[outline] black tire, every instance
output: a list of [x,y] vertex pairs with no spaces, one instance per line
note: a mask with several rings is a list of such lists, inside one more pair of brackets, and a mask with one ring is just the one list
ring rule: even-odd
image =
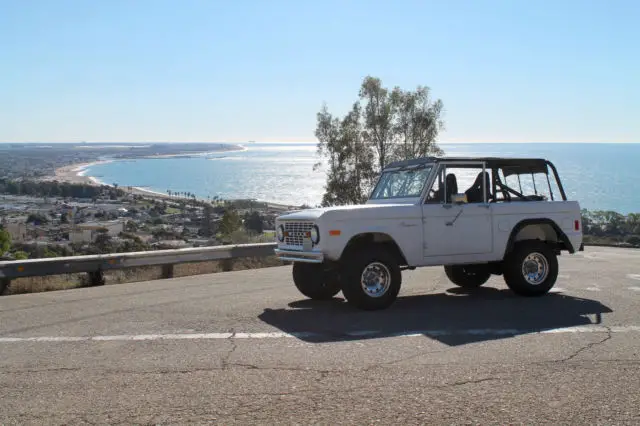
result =
[[[539,240],[528,240],[517,243],[512,251],[506,256],[504,264],[504,279],[508,287],[515,293],[522,296],[540,296],[548,293],[555,284],[558,274],[559,268],[556,254],[550,246]],[[535,283],[525,277],[525,263],[530,262],[526,259],[530,256],[532,257],[529,267],[537,269],[535,270],[543,275],[537,279]]]
[[445,265],[444,269],[447,276],[452,283],[464,288],[476,288],[481,286],[487,282],[491,276],[490,270],[482,265]]
[[[397,261],[393,253],[380,247],[364,248],[352,255],[343,262],[344,276],[342,287],[343,295],[351,305],[363,310],[379,310],[387,308],[395,301],[400,290],[402,281],[402,275]],[[378,295],[374,295],[370,292],[365,291],[364,286],[361,281],[365,272],[374,274],[379,271],[386,282]],[[369,278],[373,278],[372,274]]]
[[324,264],[316,264],[300,262],[294,262],[292,274],[295,286],[302,294],[311,299],[318,300],[327,300],[332,299],[335,295],[341,291],[341,287],[338,275],[335,273]]

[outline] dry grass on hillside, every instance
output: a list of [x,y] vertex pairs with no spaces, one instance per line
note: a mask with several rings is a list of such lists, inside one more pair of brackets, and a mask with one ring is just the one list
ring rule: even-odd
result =
[[[179,277],[233,271],[281,266],[284,264],[274,256],[262,258],[242,258],[229,261],[227,260],[175,265],[173,276]],[[87,274],[67,274],[54,276],[21,278],[12,281],[9,288],[5,294],[9,295],[14,294],[34,293],[77,288],[87,286]],[[104,272],[106,285],[119,284],[162,279],[162,267],[152,266]]]

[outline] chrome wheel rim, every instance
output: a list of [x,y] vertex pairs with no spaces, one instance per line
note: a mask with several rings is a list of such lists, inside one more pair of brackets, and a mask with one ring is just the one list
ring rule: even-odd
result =
[[361,277],[361,287],[367,296],[376,298],[385,295],[389,288],[391,283],[391,273],[387,266],[379,262],[373,262],[366,266],[363,271]]
[[545,256],[539,253],[535,252],[529,254],[524,260],[522,266],[522,273],[525,280],[532,285],[538,285],[545,281],[549,273],[549,263]]

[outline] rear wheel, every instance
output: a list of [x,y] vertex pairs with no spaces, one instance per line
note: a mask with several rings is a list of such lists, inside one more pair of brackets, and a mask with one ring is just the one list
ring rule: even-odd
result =
[[402,278],[398,262],[393,254],[381,247],[375,247],[362,250],[351,255],[344,263],[344,277],[342,291],[344,296],[351,305],[364,310],[378,310],[387,308],[395,301],[400,290]]
[[490,271],[483,265],[446,265],[444,268],[447,276],[452,283],[464,288],[476,288],[481,286],[487,282],[491,275]]
[[538,296],[546,294],[555,284],[557,277],[559,268],[556,254],[551,247],[543,242],[536,240],[528,240],[517,243],[512,252],[507,255],[504,264],[504,278],[507,285],[512,291],[521,296]]
[[309,298],[316,300],[327,300],[333,298],[341,289],[338,274],[324,264],[316,264],[300,262],[294,262],[292,274],[295,286],[302,294]]

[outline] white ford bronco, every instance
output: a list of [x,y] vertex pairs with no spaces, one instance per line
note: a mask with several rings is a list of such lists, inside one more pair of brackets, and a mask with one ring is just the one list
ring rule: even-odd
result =
[[530,158],[470,158],[428,157],[392,163],[383,170],[366,204],[300,210],[276,218],[276,255],[284,261],[293,262],[293,281],[301,294],[313,299],[330,299],[341,291],[349,303],[361,309],[371,310],[388,308],[395,300],[401,287],[401,270],[442,265],[449,280],[458,286],[471,288],[483,285],[493,275],[502,275],[508,287],[517,294],[524,296],[544,295],[554,286],[558,273],[557,257],[563,250],[572,253],[583,250],[580,204],[568,200],[554,164],[544,159]]

